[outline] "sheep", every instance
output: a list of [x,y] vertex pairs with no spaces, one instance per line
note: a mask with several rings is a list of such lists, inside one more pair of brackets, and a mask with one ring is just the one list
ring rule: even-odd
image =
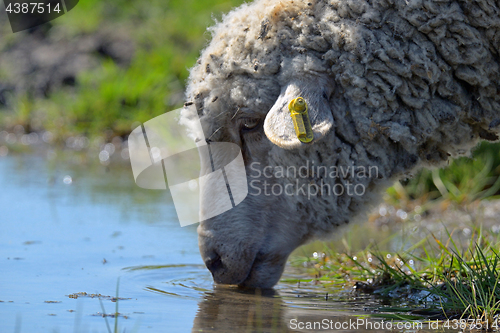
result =
[[[190,72],[186,96],[189,103],[193,103],[208,142],[235,142],[242,150],[250,193],[239,205],[223,214],[201,222],[198,228],[200,252],[216,283],[238,285],[244,287],[272,288],[280,278],[289,254],[297,247],[311,240],[332,235],[342,226],[362,218],[368,208],[380,202],[380,193],[398,179],[408,177],[421,167],[441,167],[451,158],[468,154],[480,140],[497,141],[500,122],[499,56],[500,48],[500,2],[491,0],[309,0],[257,0],[231,11],[211,29],[212,39]],[[311,142],[301,140],[291,115],[291,102],[300,97],[305,102]],[[184,111],[183,122],[188,124],[197,115]]]

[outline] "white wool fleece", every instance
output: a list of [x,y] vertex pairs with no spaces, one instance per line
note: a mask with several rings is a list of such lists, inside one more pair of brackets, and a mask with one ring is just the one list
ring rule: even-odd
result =
[[[282,88],[295,78],[320,76],[330,78],[332,95],[327,97],[335,123],[331,131],[322,141],[314,144],[315,151],[337,156],[327,163],[338,165],[378,166],[378,179],[370,179],[366,185],[373,193],[380,183],[396,178],[421,166],[440,165],[450,157],[466,154],[481,139],[496,141],[500,125],[500,3],[492,0],[463,1],[447,0],[305,0],[259,0],[245,4],[225,15],[222,21],[211,28],[212,39],[191,71],[186,96],[188,102],[193,102],[204,125],[205,136],[213,141],[232,141],[240,144],[230,121],[240,113],[264,118],[275,103]],[[350,219],[347,210],[354,211],[366,198],[337,199],[335,213],[342,219]],[[298,149],[294,154],[306,159],[315,156],[311,151]],[[274,162],[288,164],[292,159],[276,156]]]

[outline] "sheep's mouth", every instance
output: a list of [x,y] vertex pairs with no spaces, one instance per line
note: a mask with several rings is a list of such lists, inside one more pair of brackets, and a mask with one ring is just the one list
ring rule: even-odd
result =
[[[251,289],[259,288],[262,289],[272,289],[273,287],[278,281],[282,273],[284,267],[284,263],[286,263],[287,255],[283,258],[279,256],[273,256],[269,257],[264,254],[259,252],[255,258],[246,277],[238,284],[239,287]],[[272,272],[267,271],[272,267]]]
[[260,255],[260,251],[255,257],[245,278],[242,279],[241,282],[240,282],[236,284],[240,287],[249,288],[256,288],[254,287],[250,287],[245,283],[249,281],[251,278],[252,274],[258,264],[258,259],[261,254]]
[[[246,280],[248,280],[256,266],[257,254],[251,263],[247,264],[245,270],[241,269],[242,274],[235,274],[240,269],[236,268],[231,268],[231,265],[224,261],[221,261],[219,257],[210,264],[204,263],[211,272],[213,279],[216,284],[235,285],[239,286],[245,283]],[[241,275],[237,277],[235,275]]]

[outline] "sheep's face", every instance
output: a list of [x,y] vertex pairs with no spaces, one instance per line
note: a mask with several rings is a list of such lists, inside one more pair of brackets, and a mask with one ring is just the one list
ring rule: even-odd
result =
[[[336,128],[349,113],[342,89],[335,86],[331,66],[335,54],[331,52],[325,58],[321,55],[332,48],[317,31],[318,16],[330,9],[300,1],[291,2],[271,1],[264,4],[257,2],[234,11],[213,29],[213,40],[203,52],[196,66],[192,69],[187,93],[188,101],[194,102],[203,127],[204,137],[213,142],[233,142],[241,148],[245,165],[249,192],[247,197],[233,209],[200,223],[198,230],[200,252],[216,283],[233,284],[250,287],[272,287],[280,277],[289,254],[296,248],[313,237],[328,234],[338,226],[348,222],[351,212],[357,211],[362,201],[352,195],[333,195],[334,188],[347,191],[346,181],[357,177],[350,172],[340,178],[324,171],[318,172],[318,168],[352,164],[353,158],[363,158],[367,155],[355,144],[347,145],[335,134],[341,130],[344,138],[353,139],[353,128]],[[301,96],[308,105],[309,132],[313,141],[306,143],[300,141],[289,108],[289,102]],[[200,201],[202,211],[217,203],[208,190]],[[330,187],[329,193],[317,192],[320,186]],[[332,37],[340,37],[340,29],[334,29]],[[314,34],[314,39],[304,38]]]
[[[319,166],[334,164],[335,154],[331,154],[328,142],[334,135],[330,100],[333,92],[333,85],[326,76],[306,76],[280,84],[273,99],[252,108],[248,105],[236,107],[222,90],[217,97],[206,98],[203,107],[207,113],[201,117],[205,137],[214,142],[232,142],[240,146],[245,164],[249,193],[245,199],[234,208],[220,215],[201,222],[198,228],[200,252],[216,283],[265,288],[272,287],[280,277],[289,254],[315,234],[326,232],[332,225],[344,223],[345,218],[334,211],[338,197],[315,193],[322,184],[333,186],[335,181],[322,174],[314,174]],[[298,139],[289,108],[289,102],[298,97],[303,97],[308,107],[308,114],[314,138],[311,143],[303,143]],[[217,203],[209,188],[201,202],[201,210],[209,209]],[[259,94],[259,88],[247,89],[244,94]]]

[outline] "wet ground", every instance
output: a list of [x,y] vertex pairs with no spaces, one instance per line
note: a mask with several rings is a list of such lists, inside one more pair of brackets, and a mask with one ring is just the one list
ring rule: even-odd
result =
[[[134,185],[130,168],[124,163],[105,165],[93,162],[94,157],[69,153],[63,159],[60,152],[47,150],[41,154],[10,154],[0,158],[0,332],[108,332],[104,314],[114,313],[117,302],[119,332],[301,332],[324,331],[341,332],[370,331],[413,331],[420,326],[392,327],[380,320],[365,317],[384,304],[372,296],[355,294],[348,290],[328,290],[311,284],[279,283],[273,292],[259,293],[242,291],[231,287],[214,286],[209,272],[204,267],[198,252],[195,226],[180,228],[168,192],[143,190]],[[297,272],[288,267],[284,277],[296,277]],[[106,317],[113,331],[114,317]]]

